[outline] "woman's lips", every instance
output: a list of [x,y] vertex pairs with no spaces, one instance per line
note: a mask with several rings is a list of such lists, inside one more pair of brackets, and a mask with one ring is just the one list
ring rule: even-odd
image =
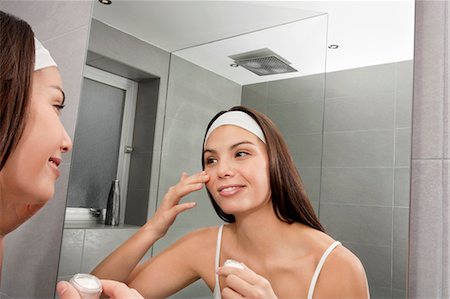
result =
[[242,185],[230,185],[228,186],[222,186],[219,188],[218,189],[219,194],[223,196],[230,196],[235,194],[241,190],[244,186]]
[[58,167],[60,165],[61,161],[61,159],[56,157],[51,157],[49,160],[50,167],[54,170],[58,178],[60,174]]

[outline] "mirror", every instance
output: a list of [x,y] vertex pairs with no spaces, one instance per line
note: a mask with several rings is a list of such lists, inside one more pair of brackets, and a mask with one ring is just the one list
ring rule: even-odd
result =
[[[255,108],[267,114],[279,127],[287,141],[314,207],[329,234],[340,241],[360,258],[366,270],[372,298],[406,298],[411,117],[414,2],[276,2],[128,2],[115,2],[108,7],[95,3],[87,65],[137,81],[139,92],[146,91],[137,102],[133,137],[127,198],[124,224],[117,228],[67,221],[64,233],[59,276],[82,271],[88,271],[151,216],[168,187],[176,183],[181,171],[194,172],[200,169],[201,142],[207,122],[218,111],[240,104]],[[180,216],[164,239],[157,242],[148,255],[156,254],[187,232],[196,228],[220,223],[205,193],[195,194],[196,208]],[[284,74],[258,76],[241,66],[234,67],[238,58],[267,52],[267,48],[294,70]],[[172,297],[177,298],[210,298],[210,292],[202,282],[198,282]],[[150,118],[152,130],[140,130],[147,127]],[[141,145],[146,140],[152,140],[152,145]],[[134,181],[141,173],[144,179]],[[134,16],[128,21],[124,15]],[[129,219],[140,219],[133,223]],[[170,26],[162,21],[169,20]]]

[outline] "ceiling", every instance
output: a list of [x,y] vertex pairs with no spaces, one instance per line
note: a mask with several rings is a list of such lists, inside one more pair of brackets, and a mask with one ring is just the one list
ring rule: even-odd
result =
[[[294,67],[301,69],[301,75],[307,75],[326,71],[329,72],[366,66],[413,59],[414,11],[414,0],[382,1],[199,1],[149,1],[113,0],[112,5],[106,6],[95,1],[93,16],[100,21],[158,47],[175,54],[241,84],[260,82],[268,79],[240,70],[231,70],[229,65],[232,60],[227,56],[251,50],[246,44],[253,44],[269,48],[290,61]],[[284,43],[288,43],[292,52],[284,52],[288,47],[280,47]],[[326,47],[332,44],[339,45],[338,49],[331,50]],[[294,33],[281,39],[287,29]],[[271,79],[281,79],[280,75],[273,75]]]

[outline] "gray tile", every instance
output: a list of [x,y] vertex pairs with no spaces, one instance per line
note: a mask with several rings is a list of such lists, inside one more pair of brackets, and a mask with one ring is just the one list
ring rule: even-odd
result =
[[151,165],[152,153],[135,153],[133,152],[131,156],[130,163],[130,168],[128,184],[128,188],[139,189],[148,189],[149,187],[151,172]]
[[412,124],[412,105],[413,93],[412,89],[410,90],[398,90],[396,93],[396,109],[395,107],[396,115],[396,128],[411,128]]
[[444,100],[445,102],[445,106],[447,109],[444,114],[444,158],[449,160],[450,156],[450,133],[449,135],[450,129],[450,103],[448,99],[448,97],[447,96]]
[[127,194],[127,201],[125,209],[125,223],[128,224],[140,226],[144,225],[146,222],[148,217],[149,189],[135,189],[129,188]]
[[402,290],[406,291],[407,285],[407,277],[408,255],[408,248],[397,248],[393,247],[393,270],[392,287],[395,289]]
[[359,130],[371,130],[390,129],[394,128],[395,92],[389,92],[337,98],[327,99],[325,103],[324,128],[324,132]]
[[303,101],[317,101],[323,103],[325,83],[325,74],[317,74],[308,76],[292,78],[268,82],[268,97],[269,103],[277,104],[296,103]]
[[407,294],[407,290],[405,289],[394,289],[393,287],[392,292],[392,299],[408,299]]
[[[319,201],[320,191],[321,180],[320,175],[321,169],[318,167],[304,167],[302,168],[298,168],[302,180],[307,194],[310,200],[313,201],[317,202]],[[318,209],[315,210],[318,211]]]
[[187,287],[181,290],[175,294],[169,297],[171,299],[210,299],[212,296],[212,292],[207,286],[204,282],[204,281],[200,279],[195,282]]
[[255,109],[261,112],[266,113],[267,105],[267,83],[259,83],[257,84],[246,85],[242,86],[242,95],[241,97],[242,105]]
[[395,63],[391,63],[348,70],[326,73],[326,99],[330,98],[350,96],[369,94],[372,94],[382,92],[394,91],[395,87]]
[[443,196],[442,189],[442,161],[424,160],[425,161],[413,160],[411,177],[412,181],[411,190],[410,225],[409,231],[410,243],[408,279],[409,291],[409,295],[412,298],[440,297],[438,291],[440,287],[442,268],[442,258],[443,254],[441,245],[443,220],[442,205]]
[[85,233],[85,239],[81,270],[84,273],[88,273],[109,254],[139,229],[137,228],[113,228],[109,229],[87,229]]
[[319,208],[320,206],[319,201],[316,201],[310,200],[310,202],[314,210],[314,211],[318,217],[320,214],[320,208]]
[[391,290],[390,288],[386,288],[374,286],[369,286],[370,290],[370,298],[373,299],[391,299]]
[[299,134],[322,133],[323,103],[319,101],[303,101],[298,103],[276,104],[268,104],[268,115],[275,123],[283,134],[287,135],[294,134]]
[[391,247],[389,246],[386,247],[382,246],[368,246],[355,243],[349,243],[347,242],[343,244],[356,255],[361,261],[365,269],[371,293],[371,295],[374,295],[374,287],[391,288]]
[[318,133],[319,134],[284,134],[285,140],[296,164],[299,168],[310,167],[320,167],[322,158],[322,134]]
[[59,268],[58,269],[58,276],[64,276],[73,275],[81,272],[82,255],[84,240],[84,229],[64,229],[61,248]]
[[396,129],[395,132],[396,133],[395,140],[395,167],[405,167],[409,168],[411,161],[411,131],[408,127],[407,129]]
[[375,131],[328,133],[324,133],[323,164],[324,167],[393,167],[393,153],[394,131],[390,130],[384,131]]
[[320,220],[330,235],[336,239],[341,241],[357,243],[376,246],[391,246],[392,238],[392,208],[388,207],[377,207],[335,204],[329,204],[320,202]]
[[392,190],[393,178],[393,168],[325,168],[322,169],[321,196],[321,203],[340,203],[383,206],[392,206],[393,198]]
[[409,221],[409,208],[405,208],[395,207],[394,210],[394,227],[393,234],[394,232],[393,242],[393,246],[398,248],[407,249],[409,244],[408,243],[408,237],[409,229],[408,231]]
[[2,10],[3,10],[18,16],[27,21],[32,27],[37,37],[41,42],[49,40],[72,31],[83,26],[87,26],[91,20],[92,1],[72,1],[68,3],[64,1],[24,1],[25,9],[14,0],[2,0]]
[[395,169],[394,192],[394,206],[399,207],[409,207],[410,199],[410,168],[397,168]]
[[408,61],[404,61],[398,62],[396,64],[396,89],[399,90],[412,91],[413,87],[413,78],[414,61],[412,60],[406,60]]

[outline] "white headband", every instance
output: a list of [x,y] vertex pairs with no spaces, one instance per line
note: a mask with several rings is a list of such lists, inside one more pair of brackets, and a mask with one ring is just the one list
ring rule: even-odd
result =
[[35,38],[35,64],[34,71],[36,71],[44,68],[53,66],[57,66],[57,65],[51,56],[48,50],[44,48],[40,41]]
[[242,128],[254,134],[265,143],[266,142],[263,131],[256,121],[250,116],[246,113],[241,111],[229,111],[224,113],[217,118],[210,127],[206,135],[204,145],[206,143],[210,134],[217,128],[224,125],[234,125]]

